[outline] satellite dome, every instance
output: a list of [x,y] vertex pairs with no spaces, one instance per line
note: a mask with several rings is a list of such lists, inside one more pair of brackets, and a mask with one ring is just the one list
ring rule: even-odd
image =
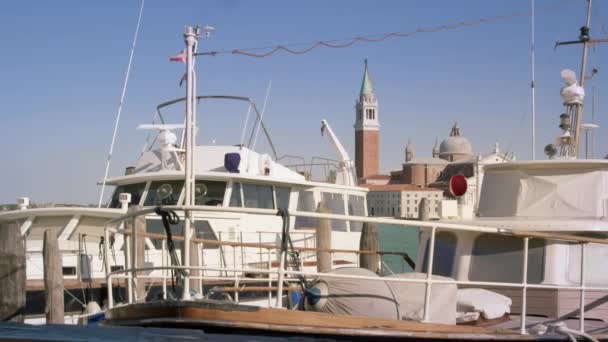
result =
[[439,154],[440,158],[451,161],[453,161],[471,158],[473,154],[471,145],[469,141],[464,137],[460,135],[460,130],[456,122],[452,128],[452,129],[449,137],[442,141],[439,147]]

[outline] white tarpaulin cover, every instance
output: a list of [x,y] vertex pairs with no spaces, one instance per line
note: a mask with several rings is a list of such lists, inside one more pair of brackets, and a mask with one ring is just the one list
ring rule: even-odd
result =
[[[424,308],[425,288],[425,283],[384,282],[378,281],[355,279],[344,279],[325,277],[320,277],[314,287],[319,290],[321,299],[317,304],[305,306],[307,310],[336,314],[359,316],[398,320],[397,319],[422,321]],[[456,324],[456,293],[457,289],[455,284],[433,284],[431,292],[430,321],[435,323]],[[332,271],[332,273],[374,277],[378,277],[374,272],[360,268],[343,268]],[[396,274],[389,277],[416,279],[425,279],[427,274],[413,273]],[[440,276],[433,276],[433,279],[450,279]]]
[[559,169],[532,169],[521,168],[508,170],[493,170],[485,173],[479,204],[479,214],[483,217],[504,217],[508,216],[531,217],[593,217],[597,218],[605,216],[605,206],[608,195],[608,172],[603,170]]
[[511,299],[503,295],[483,289],[478,289],[473,288],[469,289],[462,289],[457,291],[457,308],[458,312],[468,313],[473,312],[479,312],[486,319],[494,319],[499,318],[510,312],[510,308],[512,303]]

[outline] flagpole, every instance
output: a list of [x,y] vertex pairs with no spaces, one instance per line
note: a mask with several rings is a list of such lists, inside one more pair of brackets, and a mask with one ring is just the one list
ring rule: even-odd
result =
[[535,0],[531,0],[531,8],[532,6],[531,15],[531,80],[531,119],[532,151],[532,160],[536,160],[536,151],[535,128]]
[[105,189],[112,156],[114,148],[119,124],[125,96],[135,49],[136,44],[140,27],[144,6],[145,0],[142,0],[139,13],[135,32],[130,52],[130,54],[122,91],[115,122],[112,139],[107,159],[106,164],[103,180],[98,203],[98,207],[100,208],[102,204]]

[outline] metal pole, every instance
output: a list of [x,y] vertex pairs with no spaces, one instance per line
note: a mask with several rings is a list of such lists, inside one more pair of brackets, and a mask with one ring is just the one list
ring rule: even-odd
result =
[[525,236],[524,241],[524,253],[522,269],[522,301],[520,327],[520,334],[527,334],[526,329],[527,300],[527,280],[528,266],[529,244],[529,238]]
[[580,310],[580,331],[584,333],[585,307],[585,243],[581,243],[581,263],[580,284],[581,288],[580,293],[580,304],[579,302]]
[[109,231],[106,229],[104,229],[104,251],[105,255],[104,260],[106,272],[106,276],[108,296],[108,307],[112,309],[114,300],[113,301],[112,284],[112,279],[107,275],[111,272],[109,259],[110,255],[109,242]]
[[[161,264],[163,267],[169,264],[167,261],[166,242],[167,241],[163,239],[161,242]],[[162,283],[163,299],[167,300],[167,276],[168,270],[163,268],[162,273]]]
[[[131,269],[133,262],[132,264],[131,253],[131,239],[125,239],[124,244],[125,242],[125,250],[124,254],[125,262],[125,270],[127,269]],[[129,304],[133,303],[133,272],[128,272],[127,279],[127,286],[128,302]]]
[[532,6],[531,15],[531,79],[531,111],[532,121],[531,125],[532,135],[532,160],[536,160],[535,126],[535,0],[531,0],[531,8]]
[[[577,106],[576,114],[576,118],[574,130],[575,134],[575,149],[574,153],[578,158],[579,143],[579,139],[582,119],[582,115],[583,105],[581,104]],[[584,88],[585,80],[586,67],[586,63],[588,47],[588,41],[583,41],[583,48],[581,68],[580,81],[580,87]],[[586,21],[586,27],[590,29],[591,16],[592,0],[588,0],[588,5]]]
[[98,203],[98,207],[101,207],[108,174],[114,147],[119,123],[120,119],[125,96],[131,68],[134,53],[139,30],[143,11],[144,5],[145,0],[141,0],[141,4],[138,19],[134,36],[127,68],[124,81],[120,100],[114,127],[112,139],[106,163],[106,166]]
[[588,150],[588,137],[589,131],[587,130],[585,130],[585,159],[589,159]]
[[[194,205],[193,197],[194,185],[194,176],[193,172],[194,156],[194,107],[195,103],[194,90],[194,79],[193,50],[197,36],[197,31],[194,27],[187,26],[184,34],[186,45],[187,92],[186,107],[186,150],[185,185],[185,205]],[[190,266],[190,242],[192,235],[192,212],[186,209],[185,215],[183,254],[183,264],[186,268]],[[189,270],[187,270],[184,280],[182,298],[184,300],[190,300]]]

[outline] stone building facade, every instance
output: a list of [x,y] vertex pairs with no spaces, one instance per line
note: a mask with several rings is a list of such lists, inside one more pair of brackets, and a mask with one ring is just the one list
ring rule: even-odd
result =
[[443,190],[432,188],[424,188],[409,184],[389,184],[385,185],[369,184],[365,186],[370,190],[367,196],[368,212],[370,216],[395,217],[399,218],[414,219],[419,218],[419,209],[421,198],[428,198],[430,209],[430,218],[435,219],[439,218],[439,208],[443,199]]

